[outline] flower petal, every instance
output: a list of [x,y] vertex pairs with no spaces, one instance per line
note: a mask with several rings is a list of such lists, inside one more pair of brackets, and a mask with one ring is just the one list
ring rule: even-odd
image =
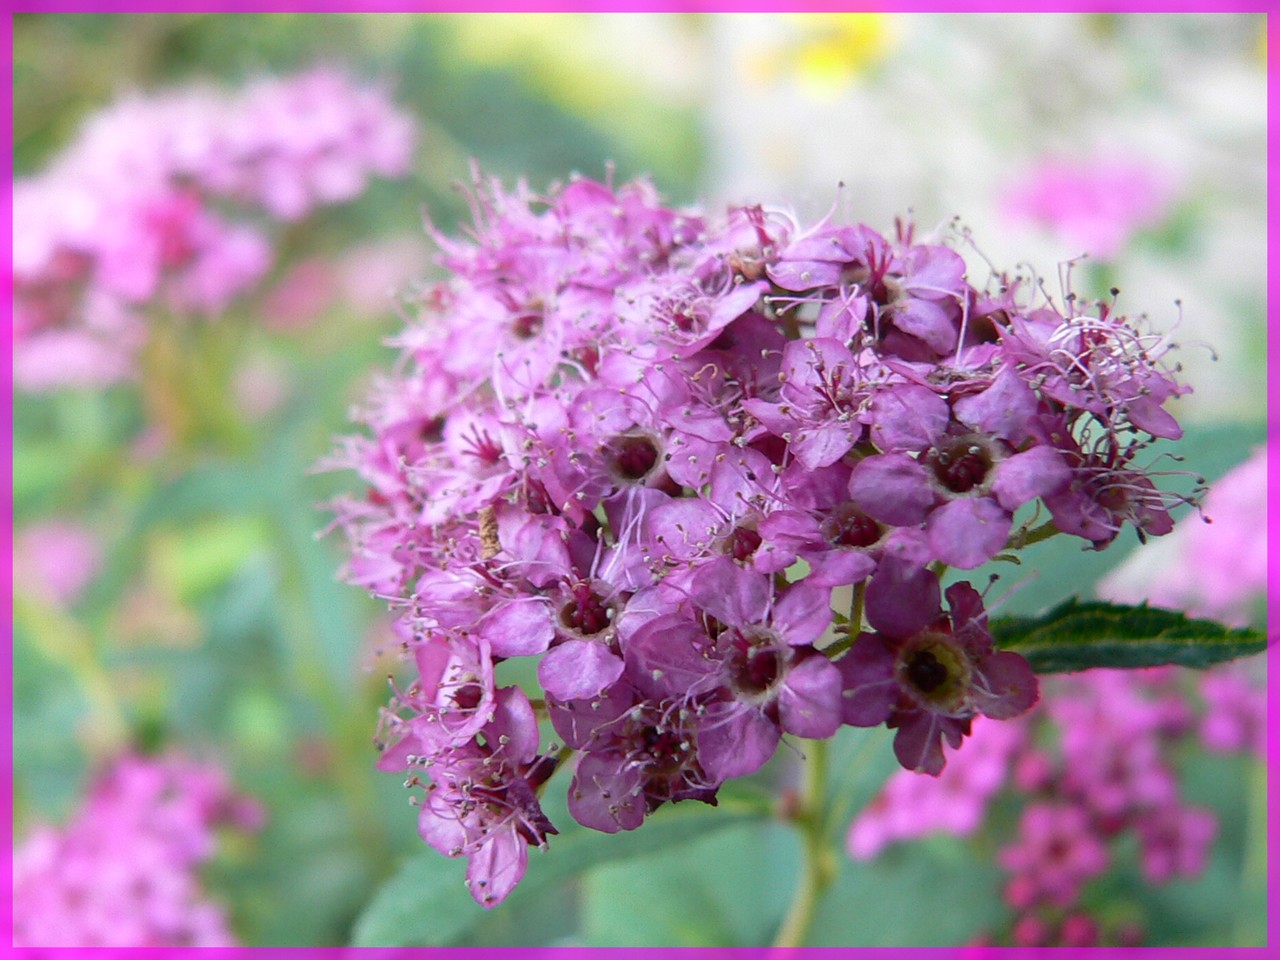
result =
[[804,659],[790,670],[779,694],[779,715],[782,729],[797,736],[815,739],[825,739],[835,734],[842,722],[841,676],[839,670],[820,653]]
[[885,557],[870,580],[866,592],[866,615],[871,627],[892,638],[906,639],[914,636],[935,622],[941,614],[941,591],[937,576],[927,569],[895,557]]
[[953,500],[930,514],[926,530],[930,546],[937,557],[948,565],[963,569],[972,569],[990,560],[1006,545],[1012,525],[1012,516],[991,499],[983,498]]
[[869,457],[856,464],[851,474],[848,489],[851,500],[865,513],[882,522],[896,526],[913,526],[922,522],[935,502],[935,495],[929,484],[927,471],[916,460],[904,454],[894,453]]
[[537,672],[539,683],[548,694],[560,700],[576,700],[594,697],[617,680],[623,674],[624,662],[604,644],[589,640],[568,640],[548,651],[539,664]]

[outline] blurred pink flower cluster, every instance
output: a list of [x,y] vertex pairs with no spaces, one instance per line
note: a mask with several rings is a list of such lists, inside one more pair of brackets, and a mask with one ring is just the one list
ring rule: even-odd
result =
[[47,602],[61,606],[74,604],[101,569],[102,549],[97,537],[89,528],[70,521],[53,519],[29,525],[16,534],[13,553],[13,575],[15,588],[32,594]]
[[997,861],[1010,874],[1004,897],[1017,916],[1012,933],[1017,946],[1096,945],[1100,927],[1078,909],[1082,887],[1110,869],[1114,848],[1126,834],[1136,840],[1140,869],[1152,885],[1202,872],[1217,830],[1213,812],[1183,803],[1173,754],[1196,735],[1205,748],[1233,752],[1249,750],[1261,756],[1266,693],[1241,664],[1218,668],[1201,677],[1171,668],[1123,671],[1101,670],[1044,680],[1044,699],[1030,714],[1009,723],[975,723],[969,749],[957,752],[936,780],[899,772],[852,823],[846,846],[855,860],[871,859],[890,843],[938,833],[966,836],[982,827],[989,802],[1010,787],[1024,804],[1015,837],[1001,849]]
[[195,870],[216,851],[215,827],[229,826],[252,831],[260,829],[264,813],[256,802],[235,793],[222,769],[179,756],[151,757],[125,755],[91,784],[86,800],[65,828],[38,824],[15,849],[13,867],[14,946],[223,946],[236,944],[223,909],[203,891]]
[[394,108],[383,90],[359,85],[337,70],[318,69],[290,77],[262,79],[237,93],[202,87],[121,99],[88,119],[74,143],[39,176],[14,182],[14,385],[37,392],[72,385],[100,386],[133,377],[135,356],[148,335],[141,311],[150,304],[181,313],[216,314],[261,279],[272,264],[272,245],[265,220],[297,221],[319,205],[350,201],[364,190],[370,175],[401,176],[408,171],[415,139],[412,120]]
[[1009,188],[1004,197],[1003,212],[1009,220],[1030,222],[1047,229],[1082,252],[1107,261],[1119,254],[1138,230],[1157,226],[1168,216],[1175,189],[1172,179],[1164,172],[1145,162],[1108,159],[1092,161],[1045,160]]
[[1258,614],[1267,583],[1267,446],[1258,448],[1251,457],[1213,484],[1202,508],[1206,522],[1186,522],[1168,539],[1142,547],[1099,584],[1099,595],[1115,602],[1148,604],[1187,612],[1191,616],[1215,619],[1233,626],[1247,626]]

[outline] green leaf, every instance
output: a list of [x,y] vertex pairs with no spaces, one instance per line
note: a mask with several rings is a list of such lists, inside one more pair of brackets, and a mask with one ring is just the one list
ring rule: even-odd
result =
[[594,869],[583,882],[583,942],[593,947],[696,946],[750,947],[771,941],[791,898],[801,862],[793,829],[776,821],[766,821],[718,831],[691,841],[680,848]]
[[461,860],[447,860],[434,851],[426,849],[406,862],[395,876],[381,887],[354,926],[352,942],[354,946],[438,946],[458,943],[474,929],[502,911],[516,909],[523,902],[603,864],[613,864],[664,849],[683,847],[694,839],[756,819],[759,815],[731,813],[688,803],[659,811],[638,830],[610,835],[573,826],[550,838],[550,849],[545,852],[531,851],[528,873],[508,899],[489,912],[474,903],[463,882],[465,867]]
[[1126,606],[1097,602],[1081,602],[1073,597],[1043,616],[999,618],[991,621],[991,631],[999,647],[1023,654],[1037,673],[1073,672],[1093,668],[1137,668],[1171,664],[1199,668],[1259,653],[1266,648],[1266,637],[1253,629],[1233,629],[1211,621],[1189,619],[1184,614],[1145,606]]

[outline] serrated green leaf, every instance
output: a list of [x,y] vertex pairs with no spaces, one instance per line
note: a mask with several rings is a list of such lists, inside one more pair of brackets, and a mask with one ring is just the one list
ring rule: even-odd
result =
[[494,916],[602,864],[613,864],[664,849],[683,846],[695,838],[760,818],[756,815],[733,813],[687,804],[660,811],[638,830],[610,835],[575,827],[566,828],[563,834],[550,839],[551,848],[543,854],[532,850],[527,875],[505,902],[491,911],[485,911],[472,900],[463,882],[465,867],[461,860],[447,860],[429,849],[408,860],[396,875],[378,890],[354,926],[352,942],[354,946],[438,946],[456,944],[487,917]]
[[1074,672],[1092,668],[1135,668],[1170,665],[1199,668],[1263,652],[1267,642],[1265,636],[1255,630],[1229,628],[1212,621],[1191,619],[1180,613],[1146,606],[1127,606],[1098,602],[1081,602],[1073,597],[1043,616],[999,618],[991,622],[991,631],[999,648],[1016,651],[1025,657],[1037,673]]

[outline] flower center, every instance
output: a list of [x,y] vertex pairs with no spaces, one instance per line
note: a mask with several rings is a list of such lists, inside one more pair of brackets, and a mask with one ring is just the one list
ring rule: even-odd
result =
[[780,680],[785,667],[784,654],[780,652],[772,636],[767,634],[757,634],[749,635],[734,629],[731,640],[727,664],[731,688],[744,700],[757,700],[764,698]]
[[755,552],[762,542],[762,537],[758,532],[746,527],[737,527],[730,536],[727,551],[732,558],[739,562],[745,562],[751,559]]
[[595,592],[590,584],[584,582],[575,584],[569,588],[569,597],[561,607],[559,613],[559,621],[566,630],[580,637],[586,638],[598,635],[610,627],[613,617],[612,605]]
[[825,518],[820,527],[821,534],[832,547],[844,547],[867,548],[879,541],[882,531],[880,525],[857,508],[854,504],[847,502],[836,506],[829,517]]
[[967,493],[984,483],[993,465],[991,451],[981,439],[973,436],[964,436],[937,446],[929,454],[929,463],[938,482],[947,490],[957,494]]
[[511,323],[512,334],[519,340],[526,341],[536,338],[541,331],[544,323],[543,316],[539,313],[528,312],[517,316]]
[[963,707],[970,687],[972,673],[967,656],[948,634],[923,634],[907,646],[900,655],[897,670],[899,683],[926,709],[944,713],[955,713]]
[[638,733],[638,738],[644,745],[644,752],[657,773],[671,773],[677,771],[683,762],[687,749],[682,738],[675,731],[657,726],[646,726]]
[[659,450],[649,437],[642,435],[629,435],[616,438],[607,447],[607,459],[612,472],[619,478],[627,482],[640,483],[647,479],[653,470],[659,459]]

